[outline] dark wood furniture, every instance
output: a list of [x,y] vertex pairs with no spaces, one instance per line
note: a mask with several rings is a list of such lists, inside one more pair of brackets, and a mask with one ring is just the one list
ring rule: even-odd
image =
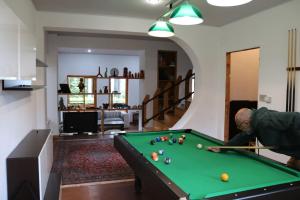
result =
[[[158,87],[162,92],[162,90],[175,84],[177,76],[177,52],[175,51],[169,51],[159,50],[158,53]],[[175,94],[175,87],[172,91],[168,92],[169,100],[169,105],[173,105],[174,104]],[[159,99],[159,105],[162,105],[157,109],[162,110],[163,108],[163,97],[162,95]],[[159,115],[159,119],[163,119],[163,115]],[[174,112],[174,108],[168,111],[170,112]]]
[[[57,178],[57,175],[49,175],[52,167],[53,145],[51,133],[49,129],[45,129],[41,130],[32,130],[17,146],[7,158],[7,182],[8,200],[16,200],[20,199],[25,200],[34,200],[51,199],[46,195],[59,196],[52,193],[58,193],[60,185],[60,178]],[[54,200],[56,198],[50,198]],[[56,188],[55,190],[52,188]]]

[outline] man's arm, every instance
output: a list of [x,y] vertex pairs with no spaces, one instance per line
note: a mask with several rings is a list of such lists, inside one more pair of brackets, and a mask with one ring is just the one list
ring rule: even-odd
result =
[[[228,146],[237,146],[248,145],[249,141],[255,137],[249,132],[242,132],[236,135],[229,141],[224,145]],[[215,152],[226,151],[226,149],[219,150],[221,149],[217,148],[208,148],[208,150]]]

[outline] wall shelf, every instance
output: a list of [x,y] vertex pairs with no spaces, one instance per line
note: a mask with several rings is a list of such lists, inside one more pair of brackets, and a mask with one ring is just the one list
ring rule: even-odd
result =
[[6,83],[6,80],[2,80],[2,90],[5,91],[29,91],[41,89],[45,88],[45,86],[41,85],[21,85],[9,86],[11,87],[6,86],[5,81]]

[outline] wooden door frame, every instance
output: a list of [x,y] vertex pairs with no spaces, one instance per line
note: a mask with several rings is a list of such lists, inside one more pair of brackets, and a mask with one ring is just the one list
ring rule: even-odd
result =
[[246,51],[257,49],[260,49],[260,47],[254,47],[252,48],[244,49],[235,51],[227,52],[226,53],[226,76],[225,101],[225,110],[224,129],[224,141],[228,141],[229,139],[229,123],[230,99],[230,86],[231,62],[231,57],[232,53],[236,53]]

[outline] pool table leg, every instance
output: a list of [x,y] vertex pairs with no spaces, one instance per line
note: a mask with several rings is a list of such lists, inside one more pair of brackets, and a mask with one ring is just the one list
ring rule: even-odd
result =
[[140,194],[142,190],[142,184],[141,179],[137,176],[135,176],[135,185],[134,183],[135,188],[135,192],[138,194]]

